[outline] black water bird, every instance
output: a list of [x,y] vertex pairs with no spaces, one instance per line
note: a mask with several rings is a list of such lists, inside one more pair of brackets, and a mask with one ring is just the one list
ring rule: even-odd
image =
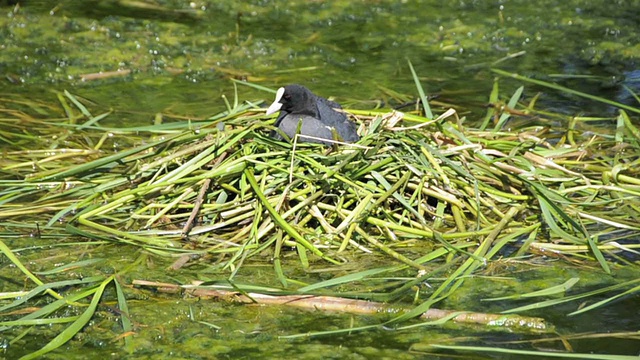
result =
[[[268,108],[266,114],[269,115],[281,111],[275,123],[277,127],[289,137],[293,138],[298,131],[298,127],[300,122],[299,141],[319,143],[331,146],[331,141],[323,141],[323,139],[350,142],[355,142],[359,140],[356,128],[356,124],[349,120],[345,114],[334,109],[342,109],[339,104],[316,95],[304,86],[292,84],[278,89],[275,100]],[[281,136],[274,132],[273,136],[280,140]]]

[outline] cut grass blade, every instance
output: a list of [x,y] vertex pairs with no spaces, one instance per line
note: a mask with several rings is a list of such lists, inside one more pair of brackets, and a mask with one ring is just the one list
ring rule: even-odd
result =
[[414,69],[410,60],[407,60],[416,88],[420,97],[421,102],[425,113],[425,117],[428,119],[433,119],[434,117],[429,104],[428,99],[423,88],[419,79]]
[[109,277],[103,281],[101,285],[96,288],[93,292],[93,297],[91,303],[83,313],[69,326],[43,347],[35,352],[28,354],[20,358],[22,360],[34,359],[52,351],[62,346],[70,340],[81,331],[84,326],[90,321],[93,316],[102,297],[102,295],[107,285],[113,281],[114,277]]

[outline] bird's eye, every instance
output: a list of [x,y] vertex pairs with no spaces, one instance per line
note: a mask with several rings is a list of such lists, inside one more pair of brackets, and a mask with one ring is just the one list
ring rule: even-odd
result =
[[289,100],[291,99],[291,95],[289,94],[284,94],[283,97],[284,99]]

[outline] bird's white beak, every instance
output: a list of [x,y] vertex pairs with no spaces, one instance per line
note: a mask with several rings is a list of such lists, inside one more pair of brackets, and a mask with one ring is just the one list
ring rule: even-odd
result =
[[276,95],[274,102],[270,105],[266,111],[266,115],[270,115],[280,110],[282,106],[282,103],[280,103],[281,98],[282,99],[285,90],[283,86],[277,90]]

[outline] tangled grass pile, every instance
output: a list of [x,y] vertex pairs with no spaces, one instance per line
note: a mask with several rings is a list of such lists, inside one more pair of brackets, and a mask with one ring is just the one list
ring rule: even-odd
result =
[[[400,251],[418,247],[422,253],[445,249],[439,256],[454,254],[470,259],[476,266],[499,255],[534,252],[594,259],[608,272],[607,256],[621,260],[619,251],[635,252],[636,244],[625,244],[625,239],[638,239],[640,184],[637,167],[638,133],[623,110],[620,115],[620,126],[615,136],[592,134],[576,143],[574,129],[555,134],[546,127],[523,127],[512,131],[466,129],[452,111],[433,121],[421,116],[396,112],[354,111],[360,123],[361,142],[328,148],[317,145],[277,142],[266,135],[271,127],[254,104],[238,105],[206,121],[195,123],[171,123],[145,128],[106,128],[100,126],[112,113],[94,116],[80,100],[68,93],[61,97],[69,118],[55,121],[23,117],[15,127],[30,123],[28,134],[5,129],[1,135],[16,148],[30,141],[39,141],[38,149],[5,151],[2,162],[3,205],[0,218],[9,219],[38,213],[47,219],[46,228],[63,221],[71,234],[138,245],[157,254],[218,254],[227,269],[271,247],[277,259],[282,247],[296,247],[303,266],[308,266],[311,254],[333,263],[340,263],[342,251],[380,251],[407,265],[423,270],[424,265]],[[107,144],[114,145],[124,138],[136,145],[122,151],[106,151]],[[495,119],[503,121],[510,115],[493,109]]]

